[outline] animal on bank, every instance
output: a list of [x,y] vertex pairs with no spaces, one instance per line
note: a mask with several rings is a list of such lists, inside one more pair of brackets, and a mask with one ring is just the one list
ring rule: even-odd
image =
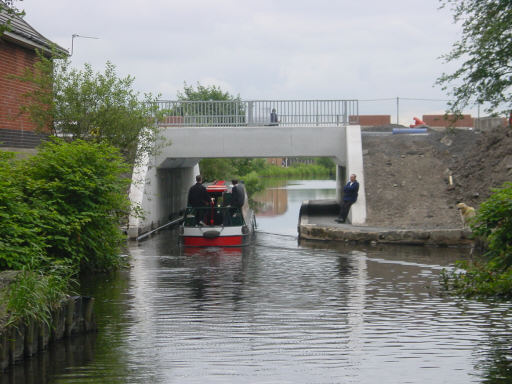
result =
[[464,203],[458,203],[456,206],[460,213],[461,219],[463,224],[463,228],[466,228],[469,224],[472,218],[476,216],[475,210],[473,207],[469,206]]

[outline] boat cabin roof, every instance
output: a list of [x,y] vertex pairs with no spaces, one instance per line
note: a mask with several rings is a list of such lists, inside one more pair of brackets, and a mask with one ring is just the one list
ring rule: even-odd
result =
[[227,192],[228,190],[228,188],[224,180],[219,180],[221,181],[217,181],[213,184],[208,185],[206,188],[208,193],[215,192]]

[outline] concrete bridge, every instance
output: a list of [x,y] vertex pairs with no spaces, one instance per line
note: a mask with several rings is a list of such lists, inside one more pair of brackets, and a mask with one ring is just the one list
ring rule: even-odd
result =
[[248,101],[236,100],[201,102],[163,101],[158,103],[165,116],[159,124],[162,128],[160,141],[156,143],[158,154],[146,159],[134,169],[133,181],[130,192],[130,200],[142,208],[145,215],[143,219],[131,216],[129,224],[129,236],[134,239],[141,234],[165,224],[185,208],[188,190],[193,183],[195,175],[200,173],[198,163],[201,158],[264,157],[331,157],[337,165],[337,197],[341,199],[343,186],[351,173],[357,174],[360,185],[358,202],[352,206],[349,220],[354,224],[363,224],[366,219],[366,208],[361,137],[361,131],[358,122],[358,100],[318,100],[272,101],[260,100]]

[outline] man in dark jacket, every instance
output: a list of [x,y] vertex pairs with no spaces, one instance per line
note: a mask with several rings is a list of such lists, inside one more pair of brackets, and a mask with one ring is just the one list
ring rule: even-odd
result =
[[339,223],[344,223],[348,215],[351,205],[357,201],[359,187],[359,183],[356,181],[356,177],[355,173],[350,175],[350,180],[344,187],[344,194],[339,216],[335,221]]
[[243,206],[245,198],[245,194],[244,190],[242,186],[238,185],[238,180],[233,178],[232,183],[233,184],[232,191],[231,206],[235,208],[240,208]]
[[206,189],[202,184],[202,178],[199,174],[196,177],[196,183],[189,189],[188,196],[188,206],[197,207],[208,206],[210,199]]
[[[196,183],[189,189],[188,196],[188,206],[198,208],[208,206],[210,203],[210,198],[206,189],[202,184],[202,178],[199,174],[196,177]],[[196,224],[203,224],[202,220],[206,211],[199,209],[195,212]]]

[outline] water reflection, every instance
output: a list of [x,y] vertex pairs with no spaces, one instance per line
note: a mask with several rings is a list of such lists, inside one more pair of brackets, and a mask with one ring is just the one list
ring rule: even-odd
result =
[[254,204],[253,205],[255,211],[258,217],[270,217],[284,214],[288,208],[288,191],[286,187],[287,184],[285,180],[278,180],[270,188],[270,186],[263,191],[255,195],[253,199]]
[[[315,199],[334,199],[336,196],[336,182],[333,180],[324,180],[286,181],[280,180],[268,187],[263,193],[257,194],[254,198],[262,208],[265,213],[261,215],[257,214],[258,231],[297,237],[297,226],[300,207],[304,200]],[[280,200],[286,195],[287,201],[286,205]]]
[[[384,246],[376,247],[314,242],[298,243],[290,228],[277,227],[268,220],[265,233],[259,232],[251,247],[190,249],[179,248],[175,231],[164,231],[142,243],[130,245],[130,269],[105,279],[92,276],[83,283],[86,293],[96,296],[99,332],[87,342],[87,348],[78,352],[79,344],[63,342],[30,363],[18,366],[2,376],[2,383],[149,383],[428,383],[432,382],[463,383],[503,383],[512,381],[509,364],[512,314],[510,304],[457,299],[438,295],[438,273],[444,267],[469,253],[466,249]],[[293,185],[288,190],[290,197],[301,185]]]

